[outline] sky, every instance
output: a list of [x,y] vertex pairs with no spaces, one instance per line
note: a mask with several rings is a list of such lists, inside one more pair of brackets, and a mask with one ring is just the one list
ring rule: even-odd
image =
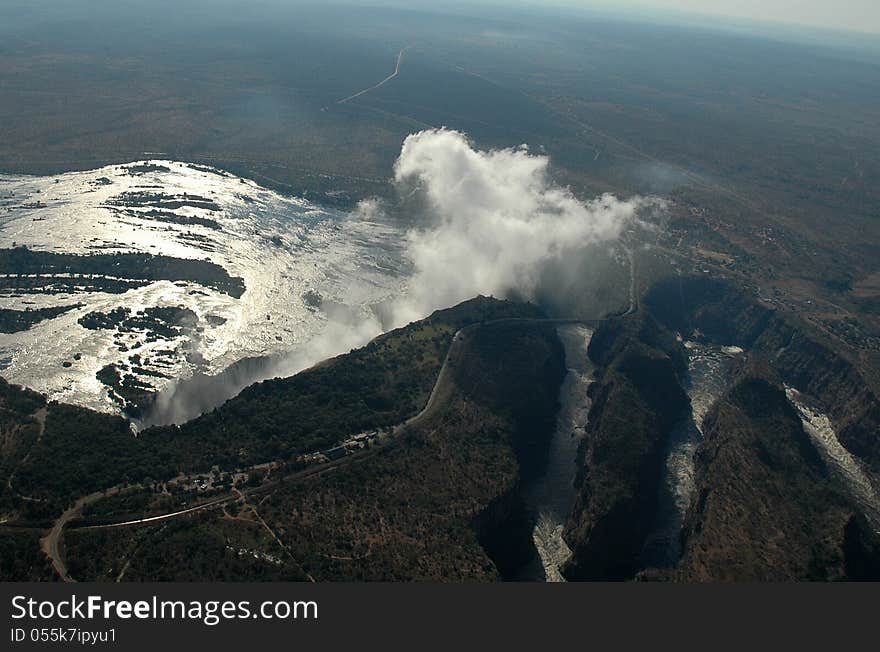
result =
[[[829,30],[853,30],[880,36],[880,0],[262,0],[269,4],[281,4],[289,6],[298,4],[365,4],[428,8],[441,11],[444,6],[460,10],[471,5],[503,6],[566,7],[640,16],[649,19],[651,14],[669,14],[672,19],[698,18],[697,22],[711,22],[711,16],[723,16],[742,20],[797,25]],[[22,8],[35,5],[68,6],[80,11],[81,0],[0,0],[0,4],[13,8]],[[221,8],[231,6],[240,7],[244,4],[237,0],[200,0]],[[113,4],[126,5],[146,4],[138,0],[118,0]]]
[[[827,29],[854,30],[880,34],[880,0],[614,0],[561,0],[554,3],[570,6],[592,7],[613,5],[617,9],[678,11],[688,13],[713,14],[751,20],[789,23]],[[555,0],[547,0],[548,5]]]

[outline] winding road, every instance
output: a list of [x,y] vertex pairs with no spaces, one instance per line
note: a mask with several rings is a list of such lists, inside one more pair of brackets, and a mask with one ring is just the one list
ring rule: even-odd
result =
[[[560,325],[580,324],[594,329],[607,319],[509,317],[471,324],[455,332],[428,399],[421,411],[391,429],[393,436],[391,441],[385,444],[356,452],[345,457],[292,473],[262,485],[217,498],[174,512],[136,519],[86,526],[76,529],[108,529],[156,523],[214,508],[254,495],[274,490],[282,483],[297,482],[307,478],[332,472],[338,467],[369,457],[398,443],[407,430],[430,418],[451,392],[451,379],[450,364],[461,357],[467,334],[476,329],[503,323],[527,323]],[[83,507],[102,498],[124,490],[137,489],[140,485],[125,487],[118,486],[80,498],[54,522],[50,531],[41,541],[41,548],[50,560],[58,576],[65,582],[76,581],[69,574],[60,544],[64,529],[68,523],[81,515]],[[638,309],[635,262],[633,252],[627,249],[630,265],[630,280],[629,305],[622,315],[629,315]],[[404,49],[399,54],[395,72],[378,84],[341,101],[347,101],[381,85],[397,75]],[[261,468],[274,463],[268,462],[251,468]]]
[[[452,373],[449,366],[463,355],[467,334],[479,328],[505,323],[526,323],[559,325],[570,324],[582,324],[595,328],[602,320],[587,320],[575,318],[540,318],[512,317],[471,324],[455,332],[428,399],[421,411],[391,429],[393,436],[392,440],[385,444],[356,452],[345,457],[289,474],[256,487],[236,492],[176,511],[137,519],[131,519],[115,522],[79,526],[77,530],[102,530],[157,523],[202,511],[216,508],[243,498],[271,491],[283,483],[291,483],[332,472],[341,466],[362,460],[397,444],[405,432],[433,416],[452,393]],[[76,581],[69,573],[61,547],[63,532],[70,522],[80,517],[85,506],[120,492],[140,489],[143,485],[131,485],[125,487],[117,486],[81,497],[56,520],[48,533],[41,541],[41,547],[61,580],[67,582]],[[265,467],[268,462],[251,468]]]
[[[255,495],[272,491],[282,483],[298,482],[307,478],[332,472],[337,468],[368,457],[397,444],[405,432],[429,418],[435,413],[451,393],[452,385],[450,365],[462,357],[467,335],[477,329],[505,323],[526,323],[556,325],[580,324],[594,329],[607,319],[508,317],[466,325],[455,332],[426,403],[420,412],[391,428],[392,436],[391,442],[353,453],[342,458],[291,473],[269,482],[244,490],[236,490],[227,495],[209,500],[174,512],[136,519],[82,526],[76,529],[89,530],[108,529],[156,523],[214,508]],[[137,484],[125,486],[116,486],[81,497],[55,520],[49,532],[41,540],[41,548],[48,558],[59,577],[66,582],[77,581],[70,576],[61,548],[62,536],[66,525],[82,515],[83,507],[103,498],[124,491],[138,490],[144,486]],[[629,305],[623,315],[630,314],[639,309],[636,294],[635,263],[632,252],[628,250],[631,279]],[[278,462],[267,462],[248,468],[254,470],[278,464]],[[194,478],[201,474],[196,473],[186,476],[179,476],[174,480],[181,481]],[[45,421],[45,413],[40,416],[41,429]]]

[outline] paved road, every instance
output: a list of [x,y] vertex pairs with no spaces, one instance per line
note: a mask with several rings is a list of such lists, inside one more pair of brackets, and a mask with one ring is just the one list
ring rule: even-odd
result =
[[61,536],[66,523],[80,515],[84,506],[111,494],[115,491],[111,489],[104,491],[96,492],[80,498],[57,519],[49,532],[40,542],[42,550],[51,561],[54,569],[63,582],[76,582],[69,574],[65,560],[60,549]]
[[[342,458],[287,475],[272,482],[217,498],[187,508],[164,514],[148,517],[81,527],[76,529],[107,529],[159,522],[200,511],[217,507],[237,500],[241,497],[262,493],[275,488],[283,482],[294,482],[334,470],[340,466],[359,460],[380,449],[387,449],[390,444],[352,454]],[[449,393],[451,379],[450,362],[461,357],[465,333],[481,327],[502,323],[530,323],[561,324],[580,323],[593,325],[597,320],[514,318],[505,318],[471,325],[458,330],[455,334],[425,406],[420,412],[392,428],[395,439],[407,430],[428,418],[435,412]],[[77,514],[65,512],[65,524]],[[91,495],[101,497],[108,494],[101,493]],[[264,467],[268,464],[262,464],[252,469]],[[119,487],[109,491],[118,491]]]
[[575,318],[514,318],[504,318],[468,325],[458,330],[454,335],[451,343],[425,406],[420,412],[393,428],[395,435],[409,427],[416,425],[430,416],[437,408],[438,403],[442,403],[442,398],[448,393],[451,376],[450,363],[461,358],[463,346],[468,334],[480,328],[505,323],[530,323],[556,325],[577,324],[588,325],[593,328],[600,322],[605,320],[586,320]]
[[319,475],[333,470],[341,464],[354,459],[363,457],[368,450],[330,462],[286,475],[280,478],[249,489],[235,491],[227,495],[209,500],[190,507],[172,512],[144,518],[82,526],[75,529],[87,530],[108,529],[154,523],[164,521],[200,511],[211,509],[236,501],[243,497],[255,495],[275,489],[282,483],[295,482],[311,476]]
[[[462,356],[468,334],[476,329],[504,323],[526,323],[559,325],[572,324],[583,324],[595,328],[602,320],[586,320],[574,318],[503,318],[462,327],[455,333],[426,404],[420,412],[392,428],[394,438],[387,444],[360,451],[342,458],[292,473],[262,485],[217,498],[178,511],[142,518],[80,527],[84,530],[109,529],[156,523],[222,506],[245,497],[273,491],[282,483],[290,483],[332,472],[339,467],[371,456],[400,442],[402,433],[430,417],[452,392],[450,364]],[[69,522],[80,516],[84,507],[102,498],[127,490],[137,490],[142,485],[133,485],[128,487],[118,486],[81,497],[53,523],[51,530],[41,541],[41,548],[50,560],[58,576],[65,582],[75,581],[69,574],[60,546],[63,531]],[[251,468],[263,468],[274,463],[269,462]],[[178,480],[199,475],[194,473],[192,476],[179,476]]]

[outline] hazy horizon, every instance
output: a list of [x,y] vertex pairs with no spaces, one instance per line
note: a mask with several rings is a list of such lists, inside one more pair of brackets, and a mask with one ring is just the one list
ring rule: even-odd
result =
[[[665,13],[681,13],[697,17],[717,17],[723,19],[731,19],[738,22],[742,20],[799,27],[851,31],[880,36],[880,5],[874,0],[847,0],[843,3],[830,3],[823,0],[740,0],[736,5],[723,0],[620,0],[614,3],[603,0],[551,0],[547,4],[557,4],[575,7],[605,7],[616,10],[645,11],[659,11]],[[525,0],[539,4],[546,4],[538,0]]]
[[[770,27],[851,32],[880,38],[880,5],[873,0],[846,0],[842,3],[830,3],[823,0],[742,0],[735,5],[723,0],[480,0],[474,2],[462,0],[426,1],[416,0],[331,0],[330,4],[376,6],[391,6],[419,10],[428,10],[441,13],[450,10],[460,12],[494,5],[501,12],[522,9],[571,9],[637,18],[649,21],[656,18],[682,18],[704,23],[708,20],[720,20],[717,26],[756,27]],[[312,0],[306,0],[303,4],[313,4]],[[272,3],[283,0],[267,0]]]

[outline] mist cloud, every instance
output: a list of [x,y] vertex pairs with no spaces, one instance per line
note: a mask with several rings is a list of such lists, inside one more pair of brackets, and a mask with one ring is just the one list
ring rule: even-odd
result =
[[406,253],[415,269],[406,294],[395,308],[396,326],[422,317],[436,309],[451,306],[481,293],[499,297],[517,296],[532,299],[537,295],[543,267],[584,249],[589,244],[616,239],[643,206],[657,204],[655,199],[633,198],[625,201],[608,194],[588,202],[579,201],[568,189],[553,183],[548,174],[549,157],[531,154],[526,146],[488,151],[477,151],[462,133],[444,129],[423,131],[407,137],[395,166],[395,184],[423,195],[426,212],[421,225],[407,232]]
[[[463,133],[445,129],[431,129],[407,136],[394,169],[394,181],[405,200],[401,209],[412,226],[404,235],[404,254],[413,269],[401,296],[382,306],[353,308],[337,305],[320,305],[328,321],[320,333],[284,356],[243,361],[217,376],[200,376],[178,384],[160,395],[146,423],[181,422],[219,405],[249,384],[271,377],[288,377],[321,361],[363,345],[381,333],[478,295],[531,299],[566,292],[559,281],[561,268],[574,276],[589,247],[606,242],[610,245],[643,209],[663,204],[655,198],[631,198],[623,201],[608,193],[585,203],[574,196],[571,191],[552,182],[548,157],[530,153],[526,146],[488,151],[476,150]],[[350,219],[378,220],[384,208],[375,200],[365,200]]]

